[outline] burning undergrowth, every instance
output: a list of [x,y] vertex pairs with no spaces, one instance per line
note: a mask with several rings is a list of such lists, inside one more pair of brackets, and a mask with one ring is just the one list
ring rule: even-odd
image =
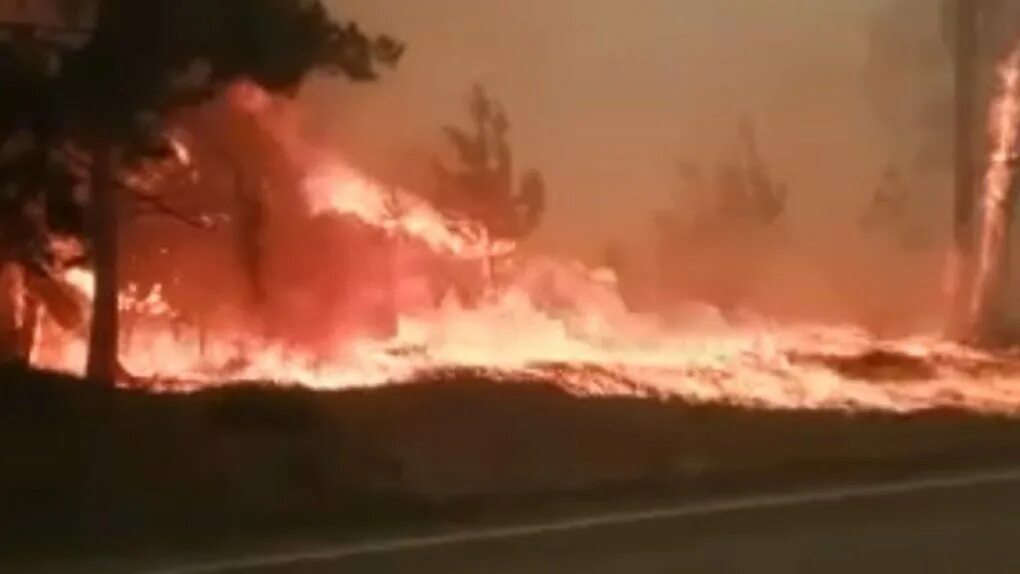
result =
[[[687,326],[667,326],[652,317],[623,314],[612,316],[589,302],[575,301],[573,307],[538,308],[527,292],[517,287],[472,309],[451,301],[424,314],[401,316],[397,335],[383,339],[363,339],[337,346],[333,354],[314,353],[239,331],[207,334],[203,347],[194,337],[177,335],[156,316],[130,339],[123,357],[128,368],[156,389],[186,391],[243,380],[258,380],[328,389],[414,383],[423,380],[470,378],[506,383],[525,381],[551,383],[581,396],[634,396],[761,408],[913,411],[949,407],[1012,414],[1020,405],[1020,360],[978,352],[929,337],[881,343],[856,328],[800,325],[707,323],[692,313]],[[61,346],[39,349],[41,363],[72,370],[83,349],[83,341],[65,339]]]
[[[1006,413],[1020,411],[1020,360],[973,351],[933,336],[881,341],[855,327],[770,321],[750,314],[723,314],[709,306],[691,303],[666,315],[634,313],[622,299],[613,273],[558,259],[525,255],[510,241],[489,237],[484,226],[443,212],[418,195],[381,184],[323,150],[313,148],[265,111],[263,102],[251,114],[256,131],[277,143],[276,151],[287,158],[282,184],[258,188],[268,204],[260,207],[266,230],[249,254],[254,297],[239,296],[215,276],[193,277],[182,283],[198,285],[203,306],[195,308],[174,291],[180,277],[162,266],[146,285],[130,285],[121,293],[125,331],[120,355],[127,371],[155,390],[183,392],[240,381],[270,381],[322,389],[380,386],[469,375],[498,382],[550,382],[579,395],[635,396],[762,408],[911,411],[947,407]],[[83,332],[70,332],[45,324],[32,357],[38,366],[80,373],[86,348]],[[66,276],[88,299],[88,274]],[[229,237],[244,223],[225,216]],[[264,164],[272,150],[251,158]],[[197,258],[194,248],[179,259]]]

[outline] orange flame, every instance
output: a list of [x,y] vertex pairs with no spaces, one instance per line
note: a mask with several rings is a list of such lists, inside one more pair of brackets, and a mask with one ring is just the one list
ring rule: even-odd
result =
[[[1020,413],[1020,363],[987,355],[929,336],[882,342],[851,326],[788,325],[753,317],[729,321],[711,307],[692,303],[672,314],[676,320],[631,312],[621,300],[612,274],[560,259],[518,257],[504,287],[471,308],[450,297],[437,307],[400,310],[397,332],[390,340],[360,339],[313,351],[264,338],[249,329],[216,327],[204,332],[183,322],[158,289],[145,293],[129,287],[122,295],[121,307],[125,331],[121,356],[126,369],[161,390],[183,391],[240,380],[270,381],[326,389],[408,383],[445,369],[469,369],[500,381],[529,380],[546,381],[583,395],[635,395],[774,408],[878,409],[903,412],[935,407],[960,407],[991,412]],[[469,260],[513,252],[513,244],[492,245],[480,227],[450,221],[421,198],[379,184],[341,162],[325,161],[308,167],[304,191],[311,214],[331,213],[352,217],[397,236],[410,237],[444,254]],[[85,333],[65,333],[46,325],[34,355],[36,365],[78,373],[84,365]],[[999,152],[1009,156],[1016,146],[1017,93],[1020,89],[1016,55],[1007,68],[1007,97],[1000,106]],[[1007,191],[1009,173],[1002,167],[989,171],[989,202],[998,203]],[[65,278],[88,296],[92,286],[90,275],[76,271]],[[266,105],[256,95],[246,94],[253,107]]]
[[[727,324],[707,308],[689,308],[685,324],[669,326],[653,318],[626,314],[612,301],[598,301],[599,296],[573,302],[572,308],[542,309],[526,285],[516,285],[482,307],[468,310],[452,301],[428,313],[401,318],[400,333],[390,341],[361,341],[336,350],[331,356],[314,355],[241,332],[213,332],[203,349],[195,336],[175,335],[164,315],[146,317],[121,353],[129,371],[152,380],[156,389],[185,391],[235,380],[274,381],[320,389],[332,389],[409,383],[432,372],[450,369],[482,370],[495,380],[549,381],[580,395],[632,395],[783,409],[822,408],[907,411],[937,407],[959,407],[983,411],[1014,413],[1020,410],[1020,386],[1015,365],[926,336],[880,344],[852,327],[784,326],[765,323]],[[875,352],[888,353],[925,366],[916,376],[896,376],[892,382],[868,381],[826,367],[824,360],[851,361]],[[84,338],[49,339],[38,357],[44,365],[78,372],[84,358]]]
[[304,188],[307,201],[314,214],[333,213],[353,216],[364,222],[392,233],[404,235],[419,240],[438,252],[447,253],[462,258],[478,259],[490,255],[506,255],[515,248],[510,242],[499,242],[490,245],[483,227],[466,222],[453,222],[444,217],[425,201],[399,189],[387,189],[349,167],[338,162],[318,167],[307,177]]
[[[137,315],[122,349],[123,364],[134,374],[151,380],[154,389],[186,391],[234,380],[274,381],[330,389],[410,383],[433,372],[451,369],[481,370],[495,380],[549,381],[580,395],[627,395],[680,398],[688,401],[736,404],[761,408],[825,408],[904,411],[947,406],[1006,413],[1020,412],[1020,371],[1015,364],[929,337],[879,343],[857,328],[810,325],[781,325],[751,318],[734,325],[710,308],[692,304],[682,312],[683,321],[671,325],[658,318],[630,313],[618,298],[611,280],[582,266],[549,258],[522,262],[511,285],[483,305],[469,309],[450,299],[437,308],[401,317],[398,335],[387,341],[363,340],[317,354],[262,339],[245,331],[207,333],[202,346],[196,333],[175,331],[173,313],[156,292],[143,295],[127,289],[121,307]],[[70,335],[49,329],[35,358],[40,365],[80,373],[86,344],[82,334]],[[827,362],[867,361],[871,353],[886,354],[923,367],[916,372],[892,373],[893,382],[883,382],[881,368],[873,382],[827,366]],[[89,283],[86,274],[71,277],[85,288]]]
[[1020,149],[1020,45],[999,66],[1000,91],[990,110],[989,127],[992,143],[992,150],[985,178],[976,282],[971,310],[972,321],[979,322],[984,320],[999,281],[1009,216],[1008,211],[1012,198],[1016,163]]

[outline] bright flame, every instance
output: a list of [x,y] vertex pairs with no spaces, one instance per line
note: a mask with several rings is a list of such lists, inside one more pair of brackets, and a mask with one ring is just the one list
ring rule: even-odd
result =
[[333,163],[316,169],[305,181],[305,194],[313,214],[333,213],[352,216],[375,227],[421,241],[436,251],[467,259],[479,259],[489,255],[506,255],[514,249],[513,244],[505,242],[490,244],[483,227],[466,222],[454,222],[444,217],[427,202],[400,189],[384,187],[343,164]]
[[[240,332],[207,333],[204,347],[195,332],[177,332],[162,310],[135,320],[122,353],[126,368],[161,389],[184,391],[234,380],[276,381],[330,389],[410,383],[434,373],[457,369],[504,381],[526,380],[551,382],[580,395],[627,395],[783,409],[826,408],[906,412],[933,407],[957,407],[990,412],[1015,413],[1020,411],[1020,367],[1012,362],[927,337],[880,343],[853,327],[786,326],[757,322],[729,325],[710,309],[693,306],[686,310],[684,324],[670,326],[655,318],[626,313],[610,293],[578,272],[578,267],[542,262],[538,273],[561,274],[561,288],[582,287],[568,306],[545,307],[525,279],[485,305],[469,310],[451,300],[430,312],[401,318],[399,334],[390,341],[361,341],[318,356]],[[85,354],[82,337],[49,338],[39,359],[48,366],[79,371]],[[872,357],[898,357],[892,364],[875,366],[870,377],[851,375],[854,363],[866,366]],[[851,365],[845,370],[831,368],[840,364]]]
[[992,149],[985,178],[982,218],[977,274],[971,311],[973,321],[979,323],[985,320],[1000,280],[1003,252],[1005,245],[1017,161],[1020,157],[1020,45],[999,66],[1000,91],[990,110],[989,127],[992,143]]
[[[775,408],[827,408],[908,411],[937,407],[957,407],[1001,413],[1020,413],[1020,362],[991,356],[926,336],[882,343],[851,326],[782,325],[752,317],[728,321],[710,307],[692,304],[674,314],[676,320],[630,312],[620,298],[612,274],[565,260],[518,257],[503,286],[470,308],[450,296],[439,306],[400,311],[397,332],[390,340],[359,339],[312,351],[261,337],[252,330],[186,325],[157,289],[147,294],[128,287],[122,295],[123,338],[121,354],[126,369],[158,389],[183,391],[240,380],[272,381],[328,389],[413,382],[447,370],[465,371],[501,381],[547,381],[582,395],[632,395]],[[386,231],[390,236],[409,238],[447,256],[468,261],[512,254],[513,245],[492,244],[480,227],[451,221],[423,200],[402,191],[388,188],[337,161],[308,166],[304,190],[311,215],[338,214]],[[1011,172],[1005,161],[1016,151],[1020,55],[1014,55],[1004,69],[1005,95],[996,107],[998,156],[988,175],[988,215],[995,216],[1008,191]],[[85,354],[85,332],[66,333],[47,325],[34,356],[37,365],[81,373]],[[1001,224],[993,222],[986,237],[982,268],[987,275],[991,258],[987,251],[1001,235]],[[64,278],[87,296],[93,287],[90,275],[74,271]],[[253,106],[265,104],[250,94]]]

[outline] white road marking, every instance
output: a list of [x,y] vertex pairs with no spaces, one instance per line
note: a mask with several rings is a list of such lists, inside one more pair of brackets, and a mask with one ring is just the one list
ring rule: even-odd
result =
[[361,556],[385,554],[470,543],[521,538],[602,527],[636,524],[661,520],[706,516],[721,513],[790,507],[940,490],[948,490],[987,485],[1020,482],[1020,468],[960,475],[949,475],[867,485],[766,495],[751,495],[722,500],[696,502],[645,511],[625,512],[537,524],[417,537],[412,537],[329,547],[300,552],[256,555],[227,560],[148,571],[148,574],[221,574],[226,572],[283,567],[308,562],[326,562]]

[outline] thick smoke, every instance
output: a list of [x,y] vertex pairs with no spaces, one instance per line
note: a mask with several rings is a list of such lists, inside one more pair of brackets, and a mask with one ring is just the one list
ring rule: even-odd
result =
[[[980,221],[979,268],[976,281],[980,295],[974,312],[986,320],[987,291],[999,283],[993,277],[1010,281],[1008,269],[1017,264],[1016,251],[1007,246],[1016,243],[1015,233],[1010,232],[1008,209],[1014,204],[1007,199],[1013,186],[1011,156],[1015,143],[1015,53],[1020,34],[1020,2],[1013,0],[944,0],[937,3],[906,0],[892,0],[876,14],[872,24],[866,80],[874,110],[899,150],[898,160],[916,179],[937,182],[942,189],[947,188],[953,172],[954,117],[955,109],[953,55],[958,25],[955,19],[962,1],[970,2],[977,14],[977,85],[973,86],[975,133],[981,138],[976,143],[976,172],[985,178],[974,183],[984,194],[979,202],[975,222]],[[937,195],[942,201],[917,206],[917,211],[931,218],[930,205],[938,205],[936,222],[944,222],[945,204],[952,195],[947,191]],[[997,306],[997,313],[1008,309]]]
[[943,172],[950,167],[952,148],[952,73],[947,32],[947,6],[939,7],[937,2],[919,2],[915,0],[891,0],[879,8],[872,18],[868,42],[868,52],[864,79],[871,105],[886,135],[892,142],[897,162],[908,165],[912,170],[928,172]]
[[[916,0],[885,0],[871,18],[865,81],[872,109],[896,151],[896,160],[909,169],[921,174],[944,174],[952,167],[953,75],[951,57],[955,31],[954,13],[957,0],[940,0],[936,2],[920,2]],[[984,109],[995,88],[995,67],[1011,49],[1020,31],[1020,0],[983,0],[975,3],[979,6],[979,66],[982,84],[978,87],[980,107],[975,114],[984,129],[986,122]]]
[[600,0],[582,8],[575,0],[499,0],[481,5],[469,0],[438,0],[426,3],[397,0],[337,0],[333,6],[373,29],[383,29],[408,42],[409,50],[399,72],[385,82],[355,89],[322,86],[309,92],[317,125],[344,144],[371,171],[391,171],[406,179],[409,168],[427,172],[428,156],[442,150],[439,127],[462,121],[465,98],[472,83],[480,82],[505,105],[513,123],[512,139],[521,164],[543,170],[551,196],[549,219],[535,238],[537,247],[599,260],[612,239],[633,247],[645,243],[652,213],[668,204],[677,182],[676,164],[682,159],[694,159],[709,167],[735,153],[735,130],[741,115],[754,117],[771,162],[797,195],[795,224],[829,230],[831,217],[862,209],[879,163],[868,108],[859,88],[867,14],[875,1],[802,3],[788,0],[730,3],[681,1],[632,3]]
[[[894,101],[903,91],[943,93],[938,67],[947,67],[938,7],[929,9],[926,22],[910,22],[930,37],[923,42],[935,80],[901,78],[899,70],[916,66],[913,55],[890,71],[868,71],[871,25],[893,0],[806,3],[784,0],[739,3],[599,1],[582,10],[571,0],[491,1],[482,9],[468,0],[409,3],[398,0],[335,1],[337,10],[408,41],[409,52],[399,72],[378,85],[356,88],[321,85],[305,92],[310,115],[324,140],[336,142],[359,167],[411,189],[427,188],[431,156],[443,153],[439,127],[461,121],[468,88],[478,80],[505,104],[513,122],[512,141],[522,164],[539,167],[546,176],[550,197],[548,218],[527,249],[568,255],[601,265],[610,251],[631,271],[624,290],[648,299],[648,285],[660,282],[660,248],[678,255],[671,266],[710,268],[715,260],[699,242],[662,246],[654,232],[657,213],[672,206],[685,183],[677,164],[694,163],[712,181],[723,164],[740,160],[739,118],[749,116],[757,129],[761,154],[771,173],[790,193],[778,240],[746,241],[726,254],[727,265],[700,288],[677,282],[663,287],[674,295],[700,297],[706,289],[726,292],[721,298],[765,313],[854,320],[889,317],[890,309],[919,308],[917,288],[938,291],[941,257],[938,234],[948,227],[948,187],[936,171],[917,182],[914,171],[921,145],[901,136],[928,122],[912,104]],[[898,165],[924,215],[909,224],[920,229],[922,247],[904,255],[902,246],[867,236],[858,225],[889,165]],[[885,88],[896,107],[882,115],[875,114],[876,90],[861,84],[874,73],[873,82],[896,81]],[[873,296],[863,298],[852,286],[862,277],[869,279]],[[924,117],[939,117],[941,105],[926,103]],[[889,309],[865,303],[889,300]]]

